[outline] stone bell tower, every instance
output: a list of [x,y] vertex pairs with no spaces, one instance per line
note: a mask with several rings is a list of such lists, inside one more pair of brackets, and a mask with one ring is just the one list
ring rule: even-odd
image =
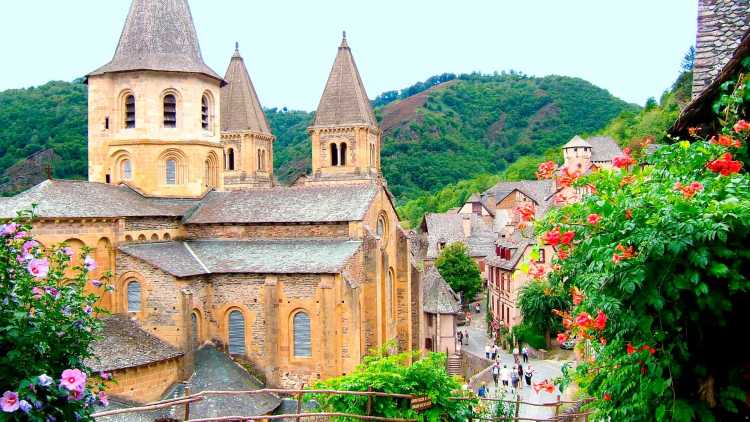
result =
[[225,81],[204,63],[187,0],[133,0],[113,60],[87,75],[89,98],[88,129],[89,181],[118,184],[125,182],[146,195],[164,197],[199,197],[209,190],[222,188],[221,159],[223,152],[220,136],[220,88]]
[[379,128],[344,32],[342,40],[318,107],[313,125],[308,128],[312,142],[312,173],[309,183],[366,180],[378,179],[380,175],[381,130]]

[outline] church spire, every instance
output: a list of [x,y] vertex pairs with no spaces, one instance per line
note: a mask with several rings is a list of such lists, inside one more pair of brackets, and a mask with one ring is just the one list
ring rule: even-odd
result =
[[247,130],[270,135],[271,132],[257,95],[239,50],[238,43],[235,43],[235,50],[225,75],[226,84],[221,91],[221,131],[243,131]]
[[139,70],[148,70],[199,73],[220,80],[220,76],[204,63],[201,52],[197,35],[187,0],[133,0],[113,59],[106,65],[94,71],[89,75],[97,75],[105,73]]
[[351,51],[346,38],[346,32],[343,32],[342,40],[317,110],[314,126],[345,125],[368,125],[377,127],[377,123],[371,106]]

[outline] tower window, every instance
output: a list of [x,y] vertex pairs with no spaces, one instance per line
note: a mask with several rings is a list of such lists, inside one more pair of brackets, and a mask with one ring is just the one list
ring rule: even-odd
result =
[[127,285],[127,312],[140,312],[141,308],[141,288],[139,282],[132,280]]
[[109,123],[110,125],[109,119],[110,121],[109,116],[106,116],[105,119],[105,124],[104,122],[105,130],[108,130],[109,128]]
[[310,319],[307,313],[303,312],[297,312],[293,318],[293,328],[294,348],[293,353],[295,357],[312,357],[311,348],[311,326]]
[[201,102],[201,125],[204,130],[209,130],[209,101],[207,96],[203,94]]
[[122,179],[128,180],[132,178],[132,164],[130,160],[126,159],[122,161],[121,166],[121,171]]
[[235,170],[235,159],[234,150],[231,148],[228,149],[227,158],[227,166],[228,170]]
[[341,166],[345,166],[346,164],[346,160],[347,144],[345,143],[341,143],[340,146],[340,159],[339,161]]
[[166,176],[165,180],[167,185],[172,185],[176,184],[176,180],[177,164],[176,160],[172,159],[167,159],[165,167],[166,171]]
[[164,128],[176,128],[176,100],[175,95],[169,94],[164,97],[163,104]]
[[135,108],[135,97],[132,95],[127,95],[125,99],[125,128],[135,128],[136,123],[135,116],[136,111]]
[[333,143],[330,144],[331,165],[332,166],[338,166],[339,160],[338,148],[337,144]]

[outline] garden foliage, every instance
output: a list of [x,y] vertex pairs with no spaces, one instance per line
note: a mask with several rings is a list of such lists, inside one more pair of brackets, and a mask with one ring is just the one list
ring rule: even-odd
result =
[[476,263],[469,255],[466,245],[460,242],[456,242],[446,246],[442,251],[435,262],[435,265],[441,275],[455,292],[461,294],[462,300],[465,304],[473,301],[482,288],[482,280],[480,270]]

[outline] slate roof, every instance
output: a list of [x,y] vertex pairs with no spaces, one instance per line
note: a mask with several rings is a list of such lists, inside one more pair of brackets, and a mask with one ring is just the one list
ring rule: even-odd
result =
[[[483,219],[475,214],[466,215],[443,213],[430,213],[425,216],[425,230],[427,234],[427,249],[425,257],[429,259],[435,259],[440,254],[439,245],[442,241],[447,245],[457,242],[463,242],[467,247],[471,257],[484,257],[490,255],[494,249],[494,243],[498,235],[493,231],[490,223],[486,223]],[[471,219],[469,236],[467,236],[464,230],[464,219]]]
[[92,343],[91,347],[94,357],[86,359],[86,364],[96,371],[109,371],[140,366],[177,357],[184,355],[181,351],[140,328],[138,324],[127,315],[122,314],[108,315],[102,318],[103,328],[100,338]]
[[622,150],[614,139],[610,137],[599,136],[597,137],[593,137],[588,139],[589,144],[592,146],[591,161],[594,162],[610,162],[614,157],[623,154]]
[[129,216],[181,216],[197,204],[199,200],[155,198],[145,197],[127,186],[72,180],[45,180],[39,184],[15,196],[0,202],[0,218],[11,218],[16,216],[18,211],[30,209],[32,204],[37,204],[36,215],[39,217],[86,218],[98,217],[107,218]]
[[221,88],[221,131],[251,131],[270,135],[271,131],[265,115],[263,111],[253,84],[237,47],[231,59],[225,75],[226,85]]
[[317,109],[314,126],[363,124],[377,127],[377,123],[369,100],[352,54],[344,35]]
[[591,144],[576,134],[575,136],[562,147],[564,149],[569,148],[580,147],[584,147],[591,148],[592,146]]
[[226,192],[211,192],[201,202],[197,209],[185,218],[185,223],[205,224],[212,223],[278,223],[301,222],[336,222],[361,220],[377,192],[377,185],[373,183],[364,183],[360,184],[305,186],[263,188]]
[[202,240],[179,242],[161,242],[123,245],[119,247],[120,251],[144,261],[176,277],[185,277],[204,274],[229,273],[256,273],[289,274],[295,273],[328,274],[339,273],[350,257],[354,255],[361,245],[361,241],[305,239],[287,239],[283,240],[254,240],[244,241]]
[[223,82],[222,78],[203,62],[199,42],[187,0],[133,0],[120,37],[113,59],[107,64],[92,72],[88,76],[114,72],[145,70],[200,73]]
[[519,190],[534,200],[539,205],[543,205],[554,192],[554,182],[548,179],[545,180],[503,181],[499,182],[495,185],[483,193],[483,198],[494,193],[495,201],[499,202],[515,190]]
[[454,314],[460,312],[460,298],[458,294],[454,292],[439,272],[434,266],[430,266],[424,271],[423,280],[423,311],[428,313],[437,314]]

